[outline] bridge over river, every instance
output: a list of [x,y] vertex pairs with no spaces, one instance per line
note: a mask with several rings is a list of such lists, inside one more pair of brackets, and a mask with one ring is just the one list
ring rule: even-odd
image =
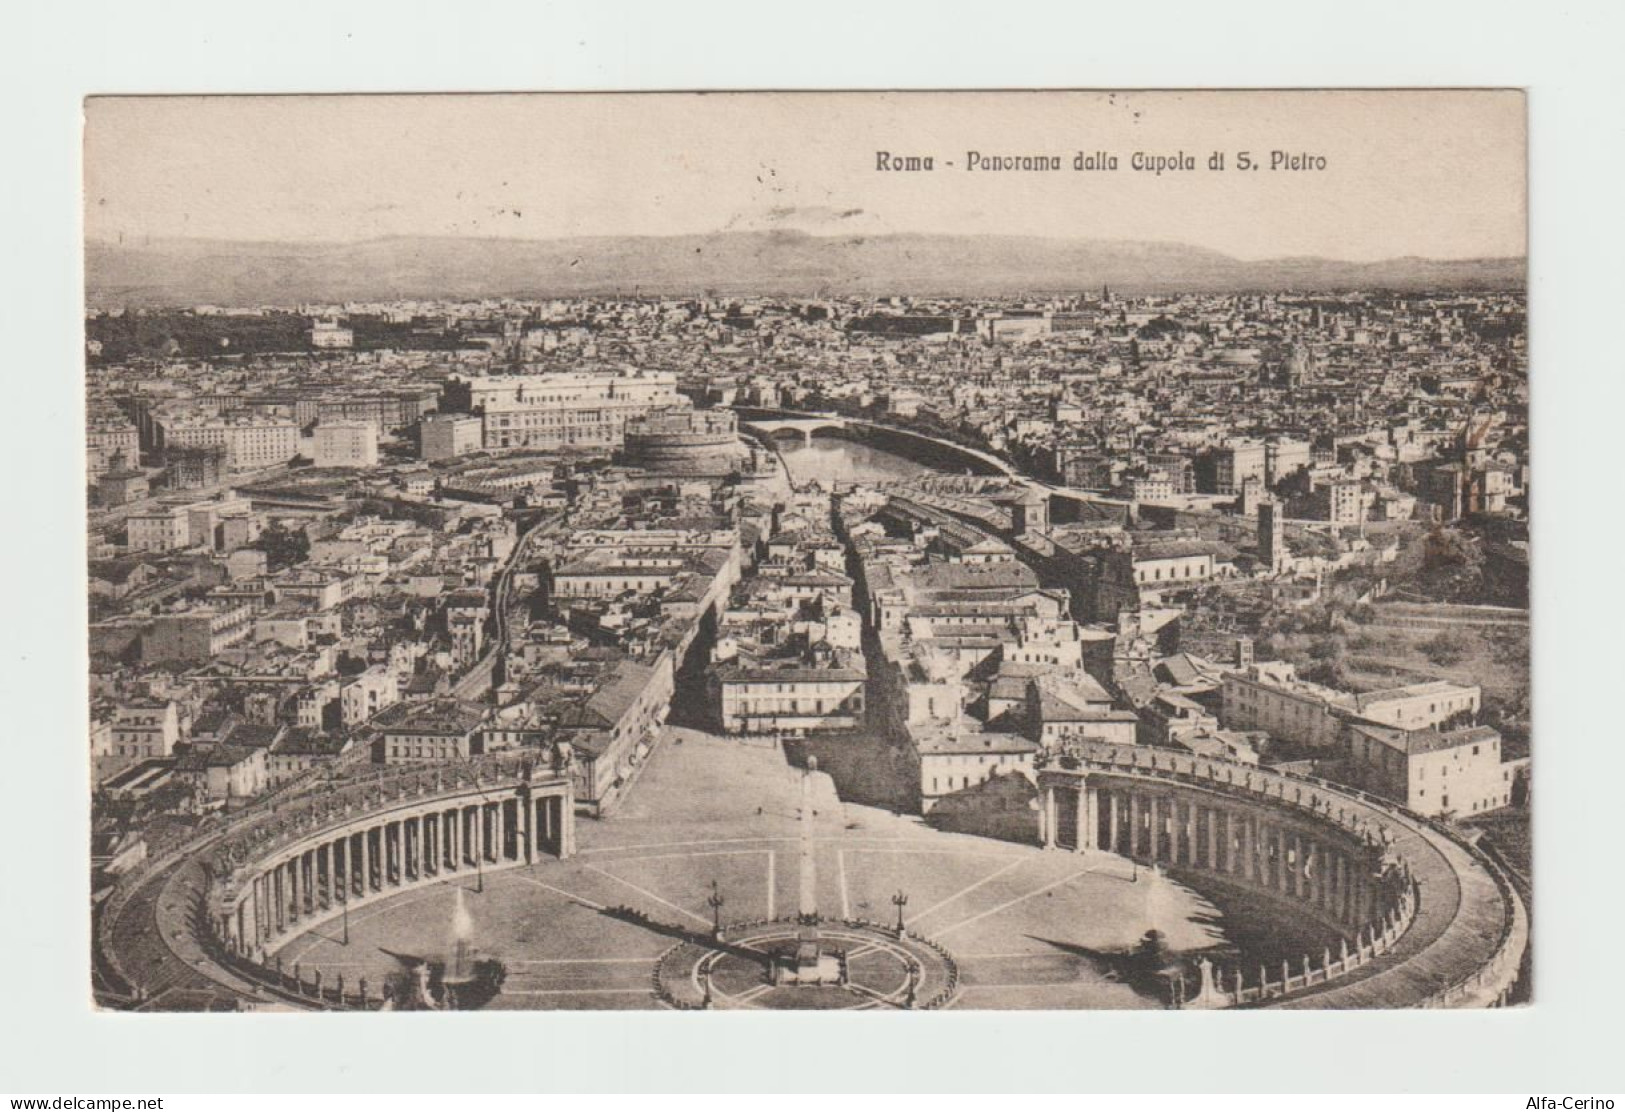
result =
[[1110,507],[1128,512],[1134,503],[1040,481],[1021,474],[1012,463],[991,452],[901,426],[853,418],[833,413],[754,407],[733,407],[743,429],[769,441],[788,442],[804,446],[823,438],[843,439],[883,451],[933,470],[954,474],[969,474],[1004,477],[1019,487],[1038,491],[1049,500],[1051,519],[1062,523],[1083,516],[1083,505]]

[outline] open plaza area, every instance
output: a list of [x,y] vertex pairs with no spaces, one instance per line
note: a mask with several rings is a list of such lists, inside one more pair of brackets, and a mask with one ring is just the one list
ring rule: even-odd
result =
[[[776,749],[674,728],[663,737],[624,807],[607,820],[578,823],[578,856],[480,875],[462,874],[359,910],[349,918],[347,945],[342,921],[330,921],[288,941],[280,950],[282,965],[383,984],[414,959],[438,960],[446,953],[458,889],[474,921],[474,946],[507,967],[506,981],[491,1008],[645,1008],[659,1006],[652,979],[659,958],[687,938],[708,936],[717,917],[724,925],[777,919],[795,912],[799,772]],[[1060,852],[931,830],[914,819],[840,802],[827,778],[816,774],[817,909],[823,918],[894,925],[902,893],[904,925],[950,952],[960,980],[949,1006],[1055,1008],[1145,1008],[1160,1004],[1119,974],[1120,961],[1154,925],[1176,950],[1233,951],[1224,915],[1204,897],[1113,854]],[[719,972],[717,1007],[769,1004]],[[1259,924],[1235,923],[1237,937],[1258,933]],[[715,894],[724,901],[718,914],[707,903]],[[869,961],[885,963],[878,946]]]

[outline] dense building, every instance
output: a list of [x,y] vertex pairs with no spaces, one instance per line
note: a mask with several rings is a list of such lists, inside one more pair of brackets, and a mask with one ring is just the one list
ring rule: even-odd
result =
[[1503,761],[1500,733],[1484,725],[1442,731],[1432,726],[1409,728],[1354,721],[1347,732],[1347,780],[1401,803],[1423,815],[1463,818],[1506,807],[1512,802],[1514,779],[1523,761]]
[[465,760],[479,754],[478,735],[486,713],[480,704],[449,698],[438,698],[425,701],[400,702],[382,711],[374,721],[376,736],[374,759],[385,764],[410,764]]
[[142,658],[149,661],[207,661],[223,650],[248,638],[253,630],[253,610],[247,605],[203,605],[175,613],[163,614],[154,619],[142,642]]
[[662,655],[653,665],[622,659],[584,701],[568,710],[560,721],[560,738],[567,741],[575,758],[576,799],[598,814],[615,801],[645,757],[668,713],[675,684],[670,655]]
[[103,472],[96,481],[99,499],[102,504],[108,506],[118,506],[146,498],[149,492],[149,482],[146,473],[139,470],[127,469]]
[[160,447],[166,450],[177,449],[219,448],[224,450],[226,463],[230,470],[256,470],[287,463],[299,454],[300,428],[293,420],[270,417],[236,416],[209,416],[205,414],[164,416],[159,422]]
[[1152,538],[1138,538],[1131,544],[1098,550],[1093,559],[1092,614],[1097,621],[1112,621],[1120,613],[1154,603],[1165,593],[1199,587],[1211,581],[1219,574],[1218,551],[1211,543],[1199,540]]
[[354,334],[351,329],[342,327],[337,320],[318,320],[313,323],[310,333],[310,340],[313,347],[320,349],[348,349],[354,345]]
[[1435,681],[1364,693],[1343,692],[1300,679],[1292,665],[1281,661],[1258,662],[1225,676],[1222,695],[1222,719],[1226,728],[1263,731],[1273,737],[1325,751],[1341,745],[1345,722],[1358,721],[1414,730],[1473,718],[1480,706],[1480,688]]
[[99,757],[108,757],[118,764],[125,765],[148,759],[170,757],[181,735],[177,705],[171,700],[130,702],[116,708],[102,748],[94,754]]
[[134,552],[162,552],[189,547],[191,534],[188,515],[184,505],[131,514],[126,519],[127,545]]
[[273,786],[282,784],[313,769],[340,760],[352,751],[355,742],[351,735],[322,733],[308,728],[302,728],[289,731],[267,749],[269,783]]
[[918,767],[918,786],[920,813],[930,815],[945,798],[958,796],[993,778],[1016,772],[1030,773],[1041,747],[1029,738],[1017,733],[952,728],[948,726],[932,726],[913,731],[911,749]]
[[165,468],[163,482],[170,490],[188,490],[218,485],[225,480],[228,470],[226,449],[221,445],[194,448],[172,447],[161,453]]
[[1351,480],[1335,480],[1318,487],[1313,500],[1317,518],[1339,525],[1358,524],[1363,520],[1362,484]]
[[813,732],[851,730],[860,723],[864,709],[865,671],[860,667],[842,663],[835,656],[827,666],[814,666],[797,661],[771,661],[752,665],[719,667],[715,675],[724,733],[802,736]]
[[106,471],[132,467],[139,463],[139,431],[133,423],[119,416],[112,416],[99,421],[93,420],[88,423],[86,433],[86,456],[88,477],[93,481]]
[[343,725],[352,727],[360,725],[397,702],[399,698],[399,682],[395,672],[378,664],[352,677],[341,689],[341,710]]
[[1264,500],[1259,506],[1257,512],[1257,543],[1259,560],[1264,570],[1272,574],[1278,574],[1284,571],[1290,556],[1285,540],[1285,528],[1284,507],[1274,500]]
[[265,747],[232,745],[228,744],[193,750],[176,761],[175,772],[177,776],[192,783],[200,798],[208,803],[223,803],[233,800],[250,799],[263,792],[270,783],[270,751]]
[[431,461],[452,458],[479,450],[483,442],[483,423],[480,417],[463,414],[443,413],[424,416],[420,426],[420,456]]
[[1235,440],[1227,443],[1217,450],[1215,462],[1215,493],[1222,495],[1234,495],[1240,493],[1244,482],[1250,478],[1263,482],[1267,479],[1267,449],[1262,442]]

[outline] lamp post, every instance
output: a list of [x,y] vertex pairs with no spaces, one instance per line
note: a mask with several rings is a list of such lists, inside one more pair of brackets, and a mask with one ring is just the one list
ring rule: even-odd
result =
[[895,895],[891,897],[891,901],[897,909],[897,920],[895,930],[897,938],[902,938],[905,932],[904,909],[908,903],[908,896],[900,890]]
[[721,910],[725,903],[725,899],[720,892],[718,881],[714,878],[711,885],[711,893],[708,897],[706,902],[713,912],[713,934],[715,939],[720,942],[723,937],[723,929],[721,921]]

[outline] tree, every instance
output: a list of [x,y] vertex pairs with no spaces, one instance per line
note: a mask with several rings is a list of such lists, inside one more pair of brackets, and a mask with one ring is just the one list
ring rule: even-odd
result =
[[262,532],[255,547],[266,553],[268,569],[274,571],[300,564],[308,557],[310,546],[309,538],[304,529],[292,530],[279,523],[273,523]]
[[1420,647],[1429,660],[1437,665],[1448,666],[1456,664],[1466,658],[1472,647],[1470,642],[1461,632],[1445,630],[1423,643]]

